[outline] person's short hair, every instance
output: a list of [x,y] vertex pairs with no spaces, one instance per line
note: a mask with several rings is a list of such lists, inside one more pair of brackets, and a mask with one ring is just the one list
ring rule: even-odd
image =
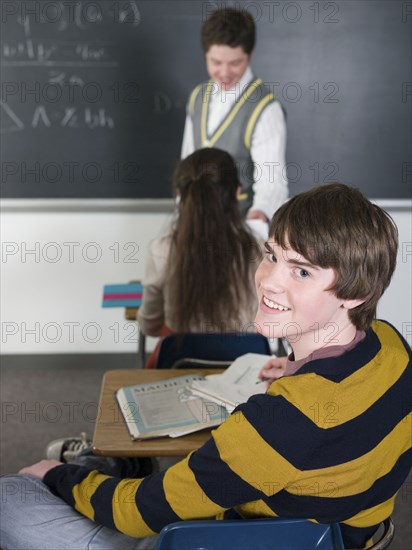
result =
[[227,7],[214,11],[202,25],[201,36],[202,46],[205,53],[214,45],[226,45],[233,48],[241,46],[246,54],[250,55],[254,49],[256,33],[254,21],[250,13],[245,10]]
[[376,315],[376,308],[379,299],[389,284],[395,268],[398,244],[398,232],[394,222],[387,212],[364,197],[358,189],[344,184],[336,183],[314,187],[292,198],[278,209],[271,222],[269,233],[276,243],[285,249],[289,247],[304,257],[311,263],[322,268],[333,268],[336,274],[335,282],[329,289],[340,299],[365,299],[365,302],[349,311],[349,319],[359,330],[367,330]]

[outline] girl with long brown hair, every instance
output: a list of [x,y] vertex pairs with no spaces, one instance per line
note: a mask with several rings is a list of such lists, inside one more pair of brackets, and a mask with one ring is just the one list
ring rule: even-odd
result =
[[254,286],[254,273],[260,259],[260,247],[245,225],[238,204],[239,177],[235,163],[229,153],[213,148],[206,148],[197,151],[179,162],[173,177],[174,192],[178,202],[178,213],[170,234],[151,243],[144,281],[143,303],[138,315],[141,331],[152,336],[163,335],[165,326],[172,332],[239,331],[247,324],[253,322],[257,307]]

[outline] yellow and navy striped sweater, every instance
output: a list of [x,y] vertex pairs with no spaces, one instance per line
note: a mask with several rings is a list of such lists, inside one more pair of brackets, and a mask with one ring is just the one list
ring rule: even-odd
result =
[[361,547],[382,520],[392,513],[395,496],[407,476],[412,464],[411,441],[411,380],[410,348],[396,330],[385,322],[375,322],[358,345],[339,357],[315,360],[305,364],[296,374],[273,382],[266,394],[253,396],[248,402],[239,406],[226,422],[213,432],[210,440],[200,449],[167,470],[141,479],[117,479],[70,464],[59,466],[49,471],[44,480],[49,487],[80,512],[97,522],[135,537],[157,534],[166,524],[179,520],[218,517],[286,517],[307,518],[321,523],[340,522],[346,547]]

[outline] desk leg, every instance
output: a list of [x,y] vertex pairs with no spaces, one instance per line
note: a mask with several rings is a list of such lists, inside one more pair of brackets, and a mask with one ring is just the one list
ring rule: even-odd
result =
[[145,348],[146,337],[141,331],[139,327],[138,334],[138,361],[137,368],[139,368],[143,369],[145,364],[146,357]]

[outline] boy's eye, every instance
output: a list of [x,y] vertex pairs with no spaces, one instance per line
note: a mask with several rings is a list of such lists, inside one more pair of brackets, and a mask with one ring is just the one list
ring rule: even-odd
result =
[[299,277],[304,278],[306,278],[310,276],[309,272],[307,272],[307,271],[303,269],[299,269],[298,272]]
[[271,252],[267,251],[266,254],[267,259],[272,263],[276,263],[277,260],[275,255]]

